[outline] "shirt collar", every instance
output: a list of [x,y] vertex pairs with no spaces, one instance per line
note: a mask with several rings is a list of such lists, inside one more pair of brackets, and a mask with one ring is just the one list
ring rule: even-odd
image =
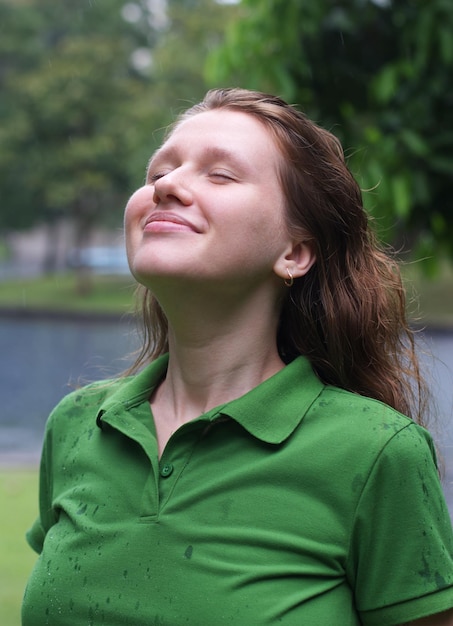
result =
[[104,414],[117,409],[127,410],[132,407],[142,403],[150,398],[154,389],[160,382],[165,375],[168,364],[168,353],[155,360],[134,376],[118,381],[119,386],[115,386],[115,391],[104,399],[97,414],[96,423],[101,428]]
[[[206,417],[213,421],[221,416],[227,416],[234,420],[255,437],[267,443],[278,444],[287,439],[300,423],[310,407],[321,392],[324,386],[316,376],[308,360],[301,355],[274,375],[241,397],[208,412]],[[153,390],[165,375],[168,363],[168,355],[163,355],[143,369],[140,373],[131,378],[125,379],[118,389],[103,402],[97,416],[97,424],[102,427],[102,416],[119,405],[123,409],[128,409],[149,399]]]
[[289,437],[300,423],[310,407],[325,387],[316,376],[309,361],[304,357],[300,356],[274,375],[243,396],[221,407],[220,412],[231,417],[255,437],[265,442],[275,444],[281,443]]

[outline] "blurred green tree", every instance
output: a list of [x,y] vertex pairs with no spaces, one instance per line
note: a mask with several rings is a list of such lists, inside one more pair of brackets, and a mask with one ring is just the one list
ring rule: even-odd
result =
[[0,86],[3,96],[0,106],[0,190],[1,198],[0,227],[4,229],[26,228],[39,221],[51,224],[61,216],[70,217],[76,226],[74,246],[78,249],[87,245],[94,226],[103,223],[121,224],[123,207],[127,197],[143,180],[146,162],[162,135],[154,129],[164,128],[172,119],[173,110],[199,98],[205,90],[202,68],[208,49],[220,41],[227,16],[233,9],[211,0],[139,0],[127,3],[123,0],[70,0],[58,4],[51,0],[0,0]]
[[345,147],[350,167],[364,190],[364,203],[376,220],[381,236],[394,245],[412,250],[419,256],[435,258],[443,251],[453,257],[453,4],[450,0],[310,0],[242,0],[240,16],[227,30],[225,43],[210,56],[206,71],[211,84],[227,83],[278,93],[291,102],[297,102],[314,119],[337,134]]
[[[121,209],[131,184],[131,174],[127,164],[140,135],[136,111],[133,105],[135,100],[143,97],[145,85],[131,63],[131,55],[143,37],[139,32],[135,33],[120,14],[124,2],[114,1],[53,3],[49,0],[31,1],[19,3],[1,2],[2,31],[0,39],[1,83],[4,99],[1,109],[0,142],[0,179],[2,206],[0,222],[3,228],[26,228],[36,222],[45,221],[50,224],[61,216],[71,217],[75,226],[75,248],[88,244],[93,226],[105,219],[121,224]],[[51,266],[52,257],[50,253],[46,259]]]

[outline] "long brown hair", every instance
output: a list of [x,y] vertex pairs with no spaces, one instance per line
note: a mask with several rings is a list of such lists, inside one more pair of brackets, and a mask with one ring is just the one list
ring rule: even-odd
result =
[[[302,354],[309,358],[316,373],[323,382],[366,396],[378,399],[422,423],[424,386],[415,349],[414,334],[407,321],[405,296],[398,264],[392,256],[380,246],[370,226],[370,220],[363,206],[360,188],[347,167],[342,148],[336,137],[310,120],[307,116],[277,97],[243,89],[216,89],[208,92],[202,102],[192,107],[180,116],[173,128],[186,119],[202,112],[223,108],[253,115],[268,129],[282,155],[279,174],[281,186],[287,201],[287,224],[290,232],[305,238],[310,237],[316,254],[316,262],[306,275],[296,280],[288,291],[281,310],[277,341],[282,359],[287,362]],[[134,371],[167,350],[167,320],[156,299],[147,289],[139,287],[144,337],[143,346],[133,367]]]

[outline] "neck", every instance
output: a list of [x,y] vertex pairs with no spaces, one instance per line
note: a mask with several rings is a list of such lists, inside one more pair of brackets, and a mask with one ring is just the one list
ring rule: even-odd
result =
[[154,400],[173,422],[176,427],[213,408],[244,394],[280,370],[284,365],[279,356],[276,343],[276,335],[278,319],[278,308],[274,299],[257,294],[251,294],[239,304],[213,298],[206,300],[199,306],[194,306],[194,300],[186,301],[184,307],[166,307],[165,311],[169,320],[169,364],[166,378],[157,391]]

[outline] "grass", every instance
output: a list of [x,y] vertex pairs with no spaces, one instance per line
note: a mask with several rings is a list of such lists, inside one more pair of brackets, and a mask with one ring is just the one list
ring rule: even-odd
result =
[[75,273],[67,273],[28,279],[19,279],[0,281],[0,306],[4,308],[12,308],[26,311],[31,309],[36,310],[46,310],[56,312],[78,312],[124,314],[131,311],[133,307],[133,294],[135,286],[134,280],[128,276],[104,276],[92,275],[91,280],[91,288],[85,293],[80,293],[80,287]]
[[[130,276],[92,276],[92,289],[84,295],[79,294],[77,277],[72,273],[41,277],[36,279],[0,281],[0,308],[10,308],[18,310],[45,310],[55,312],[75,312],[99,314],[116,314],[120,315],[130,312],[133,308],[133,292],[136,285]],[[417,305],[410,303],[410,309],[423,325],[453,328],[453,265],[445,262],[440,267],[438,275],[432,280],[425,276],[417,264],[410,264],[403,267],[403,275],[410,297],[413,293],[417,293]]]
[[24,536],[26,531],[37,515],[38,483],[38,474],[37,469],[0,469],[0,509],[2,513],[0,517],[0,622],[1,626],[20,626],[20,607],[25,586],[36,559],[36,554],[29,548]]

